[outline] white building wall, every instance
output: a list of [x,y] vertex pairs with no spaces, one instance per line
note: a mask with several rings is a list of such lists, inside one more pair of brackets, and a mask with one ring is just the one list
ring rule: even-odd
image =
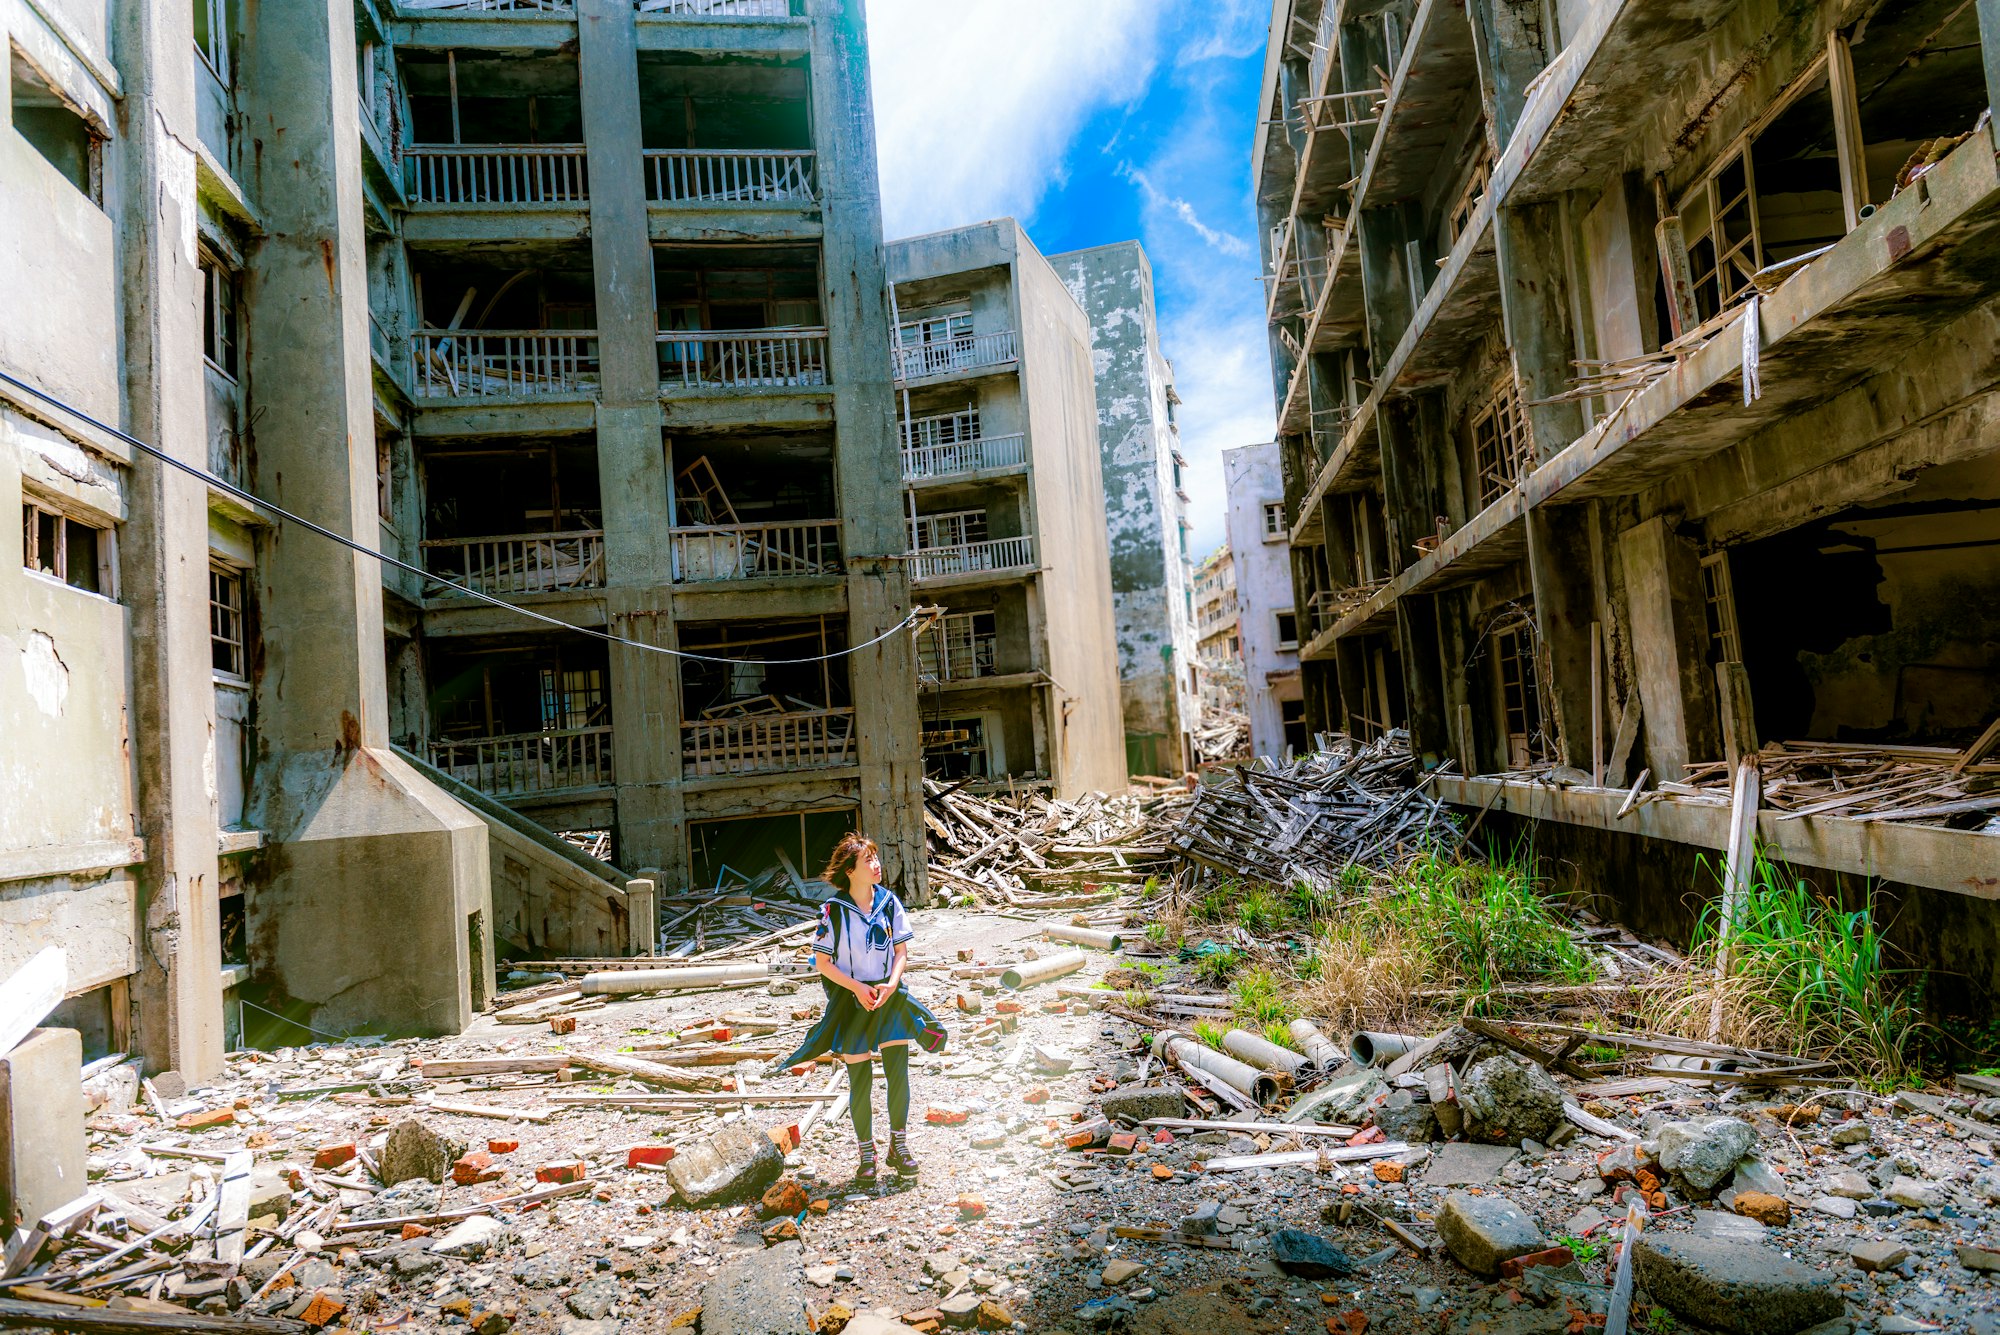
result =
[[1291,614],[1295,606],[1288,545],[1284,532],[1266,534],[1263,513],[1265,505],[1282,501],[1284,495],[1278,446],[1275,442],[1234,448],[1221,452],[1227,500],[1227,540],[1234,557],[1247,711],[1251,721],[1252,750],[1254,755],[1278,757],[1285,749],[1283,704],[1302,698],[1296,643],[1281,649],[1279,613]]

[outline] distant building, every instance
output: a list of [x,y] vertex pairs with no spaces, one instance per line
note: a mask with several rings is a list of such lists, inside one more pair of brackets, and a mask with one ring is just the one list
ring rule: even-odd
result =
[[1192,730],[1200,709],[1184,458],[1178,449],[1173,372],[1160,347],[1150,263],[1137,241],[1128,241],[1054,256],[1052,261],[1092,321],[1098,415],[1127,757],[1132,772],[1158,774],[1179,771],[1193,762]]
[[1299,629],[1294,597],[1279,448],[1275,442],[1227,449],[1222,454],[1227,504],[1226,531],[1233,564],[1246,711],[1250,716],[1252,754],[1278,757],[1288,748],[1303,753],[1309,746],[1298,654]]
[[1194,576],[1200,697],[1204,710],[1240,711],[1245,707],[1235,566],[1230,546],[1225,544],[1196,566]]
[[899,319],[894,352],[914,600],[947,609],[941,621],[918,638],[919,696],[926,772],[933,778],[1005,784],[1007,780],[1046,780],[1063,796],[1125,787],[1128,776],[1117,716],[1118,678],[1089,321],[1059,277],[1012,218],[890,242],[887,255]]

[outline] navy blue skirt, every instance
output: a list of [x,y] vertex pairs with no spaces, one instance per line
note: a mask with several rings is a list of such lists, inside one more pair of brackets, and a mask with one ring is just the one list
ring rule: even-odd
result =
[[946,1045],[947,1032],[935,1015],[902,984],[890,999],[873,1011],[863,1008],[854,993],[824,978],[820,979],[828,997],[827,1010],[802,1041],[798,1049],[777,1065],[787,1067],[829,1053],[846,1056],[876,1053],[884,1042],[908,1040],[935,1054]]

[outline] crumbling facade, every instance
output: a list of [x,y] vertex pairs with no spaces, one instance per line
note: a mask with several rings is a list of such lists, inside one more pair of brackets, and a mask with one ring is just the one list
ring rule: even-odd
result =
[[[1804,741],[1895,749],[1949,763],[2000,712],[1995,413],[2000,179],[1989,112],[2000,51],[1992,6],[1945,4],[1600,3],[1277,0],[1254,151],[1308,725],[1360,733],[1407,725],[1447,797],[1534,825],[1538,850],[1575,861],[1595,884],[1661,889],[1626,920],[1673,919],[1697,869],[1728,842],[1729,796],[1659,789],[1769,743]],[[1898,931],[1991,979],[1995,844],[1978,801],[1910,823],[1830,810],[1756,821],[1756,838],[1802,868],[1883,882],[1900,898]]]
[[1244,707],[1236,566],[1230,546],[1225,543],[1195,566],[1193,585],[1196,610],[1197,656],[1203,710],[1221,709],[1238,710]]
[[1244,708],[1249,717],[1252,754],[1277,758],[1309,749],[1299,658],[1299,623],[1294,601],[1279,446],[1271,442],[1225,449],[1222,457],[1230,550],[1235,553],[1235,579],[1245,694]]
[[1116,621],[1119,671],[1128,764],[1132,773],[1173,774],[1194,763],[1192,732],[1200,711],[1192,562],[1189,549],[1188,495],[1175,410],[1180,401],[1159,337],[1151,265],[1138,241],[1126,241],[1058,255],[1051,260],[1090,319]]
[[[462,1027],[490,992],[497,949],[612,955],[652,948],[653,895],[783,851],[807,862],[844,828],[868,828],[912,901],[924,898],[914,654],[900,624],[910,612],[891,408],[888,307],[859,4],[786,0],[495,0],[101,6],[57,1],[10,9],[9,131],[0,137],[0,278],[16,316],[0,334],[0,368],[33,388],[0,385],[0,481],[22,505],[0,573],[0,687],[0,975],[51,942],[67,949],[72,998],[52,1021],[194,1079],[214,1073],[242,1015],[261,1038]],[[262,501],[478,594],[469,597],[277,518]],[[85,419],[86,413],[221,481],[176,472]],[[672,658],[565,626],[730,662]],[[550,833],[597,831],[602,861]]]
[[1116,709],[1118,681],[1089,324],[1076,301],[1013,219],[1002,219],[889,243],[897,313],[895,357],[913,597],[940,615],[917,637],[925,768],[933,778],[983,787],[1045,781],[1062,797],[1124,788],[1127,774]]

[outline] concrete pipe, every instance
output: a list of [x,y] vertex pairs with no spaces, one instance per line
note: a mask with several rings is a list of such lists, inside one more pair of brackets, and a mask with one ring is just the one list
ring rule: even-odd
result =
[[1089,959],[1080,951],[1067,951],[1062,953],[1026,962],[1009,969],[1001,977],[1002,985],[1010,989],[1018,990],[1068,975],[1084,968]]
[[1053,925],[1044,928],[1044,935],[1051,940],[1081,945],[1116,952],[1122,949],[1122,937],[1115,933],[1061,925]]
[[1225,1033],[1222,1043],[1223,1050],[1254,1067],[1282,1076],[1288,1084],[1311,1072],[1311,1063],[1302,1055],[1269,1041],[1261,1036],[1239,1029],[1230,1029]]
[[1288,1083],[1272,1073],[1258,1070],[1232,1057],[1171,1031],[1163,1031],[1153,1040],[1152,1051],[1156,1058],[1166,1054],[1184,1066],[1196,1068],[1219,1079],[1260,1105],[1275,1101]]
[[1358,1031],[1350,1039],[1349,1054],[1352,1061],[1358,1066],[1364,1067],[1392,1062],[1423,1042],[1421,1038],[1407,1035],[1369,1031]]
[[1347,1061],[1346,1055],[1309,1020],[1301,1018],[1290,1022],[1290,1032],[1293,1040],[1316,1069],[1323,1074],[1332,1072]]
[[613,995],[627,993],[686,989],[754,982],[769,978],[769,967],[761,962],[651,970],[612,970],[586,974],[577,985],[585,995]]

